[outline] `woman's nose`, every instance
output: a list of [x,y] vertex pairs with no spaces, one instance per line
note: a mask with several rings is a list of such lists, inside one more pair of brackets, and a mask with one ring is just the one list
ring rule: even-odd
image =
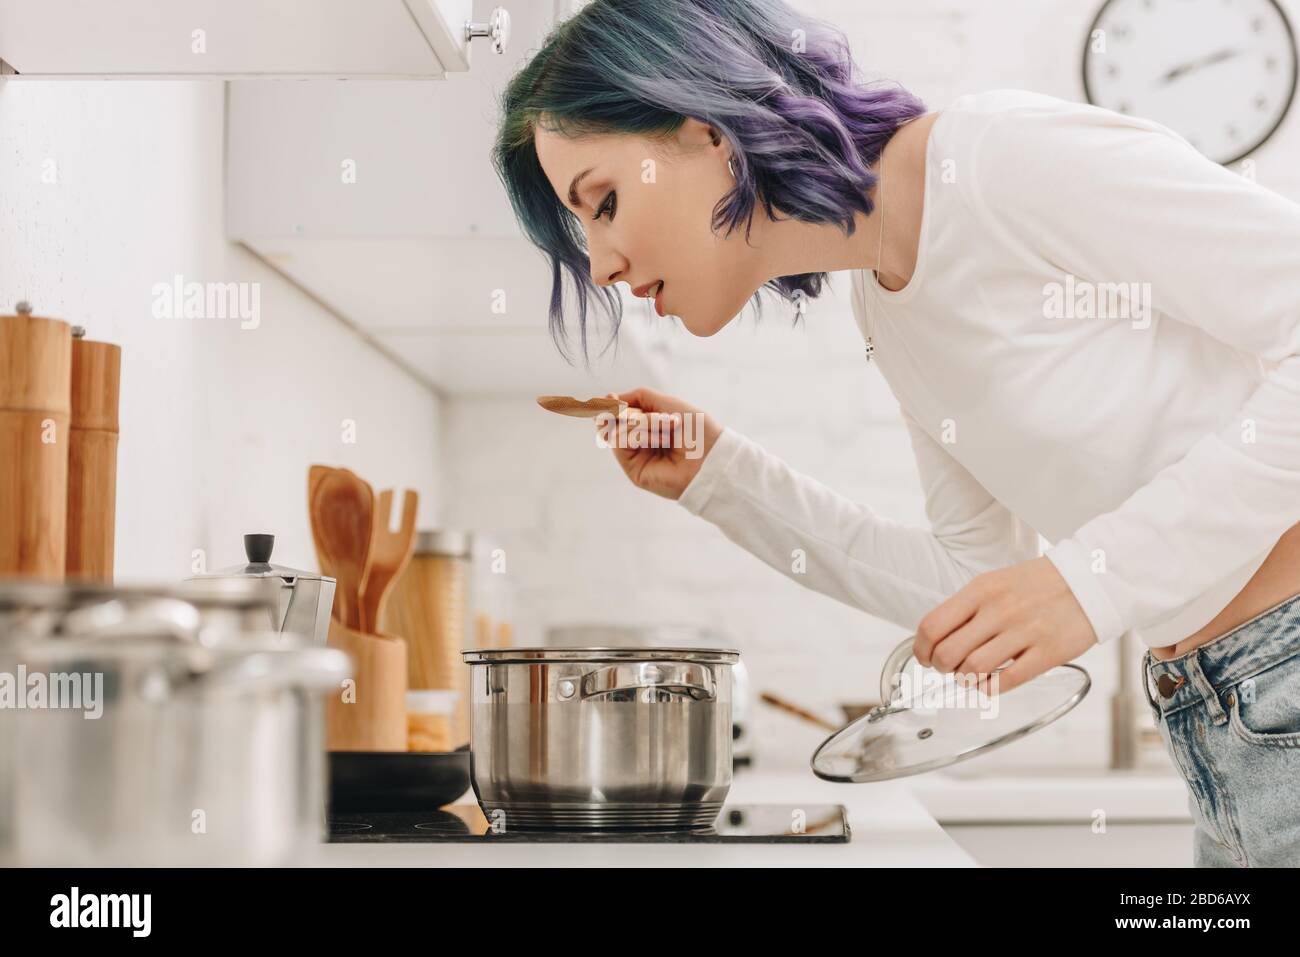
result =
[[609,250],[603,250],[589,243],[591,275],[593,283],[599,286],[605,286],[612,285],[626,277],[627,262],[623,257]]

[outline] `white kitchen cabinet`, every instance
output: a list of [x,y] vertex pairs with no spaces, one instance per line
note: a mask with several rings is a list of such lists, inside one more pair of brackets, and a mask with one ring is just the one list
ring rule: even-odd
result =
[[273,83],[240,80],[228,83],[226,139],[226,232],[311,294],[385,352],[397,358],[438,391],[453,395],[596,394],[643,385],[662,387],[672,324],[655,316],[649,303],[625,297],[625,319],[616,354],[596,357],[609,332],[602,315],[592,330],[592,371],[566,364],[549,337],[546,314],[551,288],[550,264],[521,234],[503,188],[490,163],[500,93],[519,64],[561,16],[572,13],[572,0],[516,5],[511,56],[482,58],[470,73],[445,82]]
[[1171,868],[1192,866],[1194,827],[1190,822],[1160,822],[1118,823],[1099,833],[1086,824],[1052,824],[944,825],[944,832],[984,867],[1072,868]]
[[1041,767],[1011,772],[973,761],[916,778],[911,786],[915,796],[951,837],[984,867],[1190,867],[1193,831],[1186,786],[1166,759],[1161,770],[1085,772],[1077,768]]
[[437,84],[390,81],[348,83],[235,81],[228,85],[226,230],[232,239],[290,238],[301,239],[514,236],[520,235],[503,189],[488,161],[498,119],[495,99],[505,78],[497,60],[477,65],[473,73]]
[[[472,18],[473,0],[111,0],[0,0],[0,59],[22,77],[196,78],[201,77],[302,77],[443,79],[447,74],[469,70],[472,47],[465,26]],[[491,44],[488,38],[474,44]]]

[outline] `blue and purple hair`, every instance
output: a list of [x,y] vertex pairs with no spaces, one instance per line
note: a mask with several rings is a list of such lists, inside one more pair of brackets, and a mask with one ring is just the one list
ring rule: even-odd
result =
[[[598,294],[612,323],[611,343],[616,338],[622,311],[618,293],[592,282],[582,223],[553,191],[538,160],[533,136],[536,125],[569,136],[597,133],[667,137],[689,116],[711,125],[734,146],[736,183],[713,210],[712,225],[729,233],[743,222],[747,238],[757,202],[770,217],[840,225],[851,236],[857,211],[868,215],[874,207],[867,194],[877,180],[869,169],[899,126],[925,112],[922,101],[895,84],[869,85],[858,81],[846,37],[833,27],[799,13],[782,0],[596,0],[552,30],[531,60],[512,78],[501,101],[502,119],[491,158],[526,237],[547,255],[553,271],[548,324],[558,349],[569,360],[563,316],[563,277],[566,272],[575,284],[582,349],[586,358],[589,296]],[[821,295],[826,272],[779,277],[764,284],[788,300]]]

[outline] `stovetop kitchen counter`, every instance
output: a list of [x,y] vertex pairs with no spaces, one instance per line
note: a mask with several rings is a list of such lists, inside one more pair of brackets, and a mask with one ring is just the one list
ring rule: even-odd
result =
[[[730,804],[842,804],[846,807],[852,834],[848,844],[762,844],[504,843],[493,845],[475,843],[323,844],[308,864],[323,866],[357,867],[586,866],[864,866],[974,867],[977,862],[947,835],[915,795],[912,783],[906,779],[861,785],[840,785],[820,780],[811,773],[743,771],[736,776],[726,802]],[[474,801],[470,791],[458,803]]]

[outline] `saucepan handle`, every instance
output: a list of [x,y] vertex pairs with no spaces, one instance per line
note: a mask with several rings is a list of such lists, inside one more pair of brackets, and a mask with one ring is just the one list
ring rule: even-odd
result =
[[699,700],[712,700],[716,694],[716,685],[711,669],[700,664],[683,662],[629,662],[606,666],[583,675],[581,689],[583,699],[619,692],[646,689],[654,689],[687,696]]

